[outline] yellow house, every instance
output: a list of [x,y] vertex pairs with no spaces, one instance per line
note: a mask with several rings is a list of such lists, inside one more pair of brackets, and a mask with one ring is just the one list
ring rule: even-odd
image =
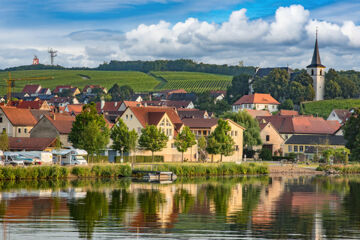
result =
[[[235,150],[232,156],[223,156],[223,162],[237,162],[242,161],[243,153],[243,131],[246,129],[230,119],[226,119],[232,129],[229,133],[232,137],[235,143],[234,148],[235,146]],[[217,128],[218,119],[214,118],[206,119],[195,118],[193,119],[189,118],[182,120],[185,126],[188,126],[196,136],[198,138],[202,136],[206,137],[215,130],[216,126]],[[215,161],[220,161],[220,155],[216,155],[213,159]]]
[[[181,153],[177,151],[176,147],[174,145],[174,140],[176,136],[183,129],[183,124],[176,112],[173,108],[161,107],[134,107],[130,106],[125,110],[121,116],[121,118],[130,130],[135,130],[141,136],[141,130],[148,125],[154,125],[167,135],[169,139],[165,148],[159,152],[155,152],[155,155],[160,155],[164,157],[164,161],[167,162],[181,161]],[[189,161],[197,161],[197,150],[196,145],[184,153],[184,159],[187,159]],[[136,152],[137,156],[138,155],[152,156],[150,151],[141,150]]]
[[9,137],[30,137],[30,131],[34,126],[37,122],[36,118],[32,114],[30,109],[23,109],[12,107],[4,106],[0,106],[0,129],[1,133],[4,129]]
[[320,154],[323,150],[331,148],[337,149],[338,148],[344,148],[346,144],[346,141],[343,136],[329,135],[293,135],[285,142],[284,149],[284,153],[287,154],[292,153],[305,155],[306,159],[312,159],[315,154]]
[[270,122],[260,122],[259,125],[261,130],[260,133],[261,140],[263,145],[261,146],[264,148],[271,150],[272,153],[279,152],[279,151],[283,152],[282,147],[283,149],[284,140],[282,136]]

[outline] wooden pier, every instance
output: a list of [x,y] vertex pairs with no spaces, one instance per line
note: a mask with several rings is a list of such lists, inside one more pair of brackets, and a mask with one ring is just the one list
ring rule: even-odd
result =
[[138,170],[134,170],[131,172],[135,175],[142,175],[143,180],[152,181],[173,181],[177,179],[177,176],[172,172],[153,171],[146,171]]

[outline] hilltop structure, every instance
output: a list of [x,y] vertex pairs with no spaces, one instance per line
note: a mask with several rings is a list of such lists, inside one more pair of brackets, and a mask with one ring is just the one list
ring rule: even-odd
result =
[[315,96],[314,101],[324,100],[325,88],[325,66],[321,64],[321,62],[318,45],[318,41],[317,32],[316,34],[316,39],[315,44],[314,51],[311,64],[307,66],[307,70],[308,74],[312,77],[313,81],[313,87],[315,92]]

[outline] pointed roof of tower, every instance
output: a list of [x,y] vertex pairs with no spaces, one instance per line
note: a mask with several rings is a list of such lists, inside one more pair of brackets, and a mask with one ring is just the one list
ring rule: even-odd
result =
[[318,45],[317,32],[316,34],[316,39],[315,44],[314,51],[311,64],[307,66],[307,68],[320,67],[326,68],[325,67],[325,66],[321,64],[320,56],[319,51]]

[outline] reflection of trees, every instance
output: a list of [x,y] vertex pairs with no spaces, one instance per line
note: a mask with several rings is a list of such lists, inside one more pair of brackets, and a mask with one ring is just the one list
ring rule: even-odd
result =
[[344,198],[343,204],[345,209],[349,213],[351,221],[356,224],[359,225],[360,219],[360,183],[358,182],[349,182],[349,186],[350,188],[349,192]]
[[188,213],[191,208],[192,207],[193,207],[195,202],[195,198],[190,194],[189,194],[187,190],[180,188],[181,189],[177,189],[175,194],[174,195],[174,200],[175,208],[178,212],[180,209],[181,206],[182,208],[182,213]]
[[133,193],[128,192],[128,190],[124,189],[120,189],[118,190],[114,190],[111,194],[112,198],[109,207],[109,211],[113,218],[115,218],[117,222],[121,222],[123,219],[124,215],[129,209],[133,209],[135,205],[135,198]]
[[80,237],[83,238],[91,239],[93,231],[97,221],[99,221],[108,215],[108,204],[107,199],[105,193],[99,192],[93,192],[89,191],[84,199],[82,199],[71,201],[68,204],[70,215],[73,219],[79,230]]
[[213,185],[215,184],[209,184],[206,188],[206,194],[208,198],[208,199],[212,199],[214,201],[216,214],[220,216],[226,216],[228,208],[228,205],[229,199],[231,195],[231,185],[219,184]]
[[157,214],[162,204],[165,203],[165,199],[163,194],[158,190],[152,190],[148,191],[147,190],[140,192],[138,195],[138,202],[139,200],[141,210],[144,216],[144,219],[146,222],[151,221],[155,222],[156,218],[156,214]]

